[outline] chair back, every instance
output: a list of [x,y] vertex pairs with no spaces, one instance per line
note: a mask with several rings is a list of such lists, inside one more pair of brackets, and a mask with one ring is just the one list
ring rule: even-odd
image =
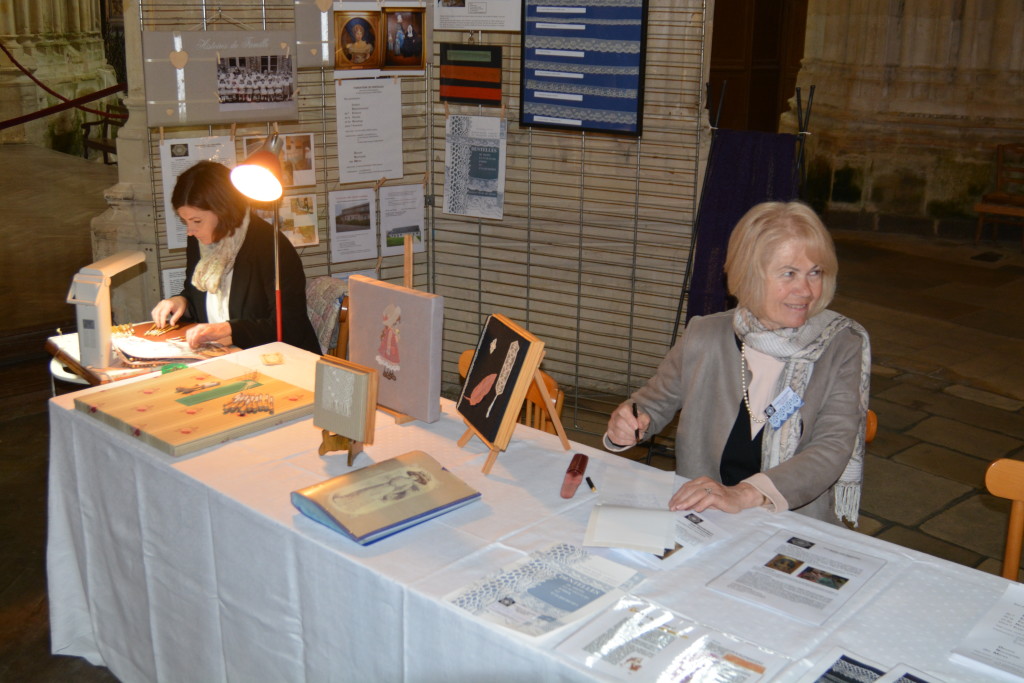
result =
[[1024,541],[1024,462],[1011,459],[1003,458],[995,461],[988,467],[985,477],[986,487],[991,495],[1011,500],[1011,508],[1007,528],[1006,541],[1002,569],[1002,577],[1017,581],[1020,566],[1022,541]]
[[877,434],[878,422],[877,414],[873,410],[868,409],[866,417],[865,434],[865,443],[871,443]]
[[[308,280],[306,286],[307,314],[320,343],[322,353],[344,358],[345,348],[339,353],[337,348],[342,341],[340,331],[347,311],[341,300],[346,297],[347,283],[331,276],[319,276]],[[347,347],[347,330],[343,341]]]
[[[526,395],[523,408],[519,422],[542,431],[554,434],[557,432],[544,405],[542,396],[535,383],[531,383]],[[564,402],[564,393],[553,378],[543,371],[538,371],[550,397],[556,416],[560,419]],[[467,349],[460,354],[458,365],[460,378],[464,380],[468,374],[476,349]]]
[[1024,144],[1009,143],[1000,144],[997,148],[995,194],[1019,198],[1024,202]]

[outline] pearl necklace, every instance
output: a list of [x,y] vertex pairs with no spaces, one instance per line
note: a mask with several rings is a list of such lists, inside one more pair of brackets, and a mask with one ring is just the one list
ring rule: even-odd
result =
[[758,424],[762,424],[766,422],[767,418],[761,419],[754,417],[750,406],[746,375],[745,346],[745,341],[741,345],[741,383],[743,394],[743,399],[751,420]]

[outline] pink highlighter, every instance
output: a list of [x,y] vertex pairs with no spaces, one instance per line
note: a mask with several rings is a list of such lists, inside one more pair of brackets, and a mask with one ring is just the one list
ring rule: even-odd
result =
[[565,475],[560,494],[562,498],[572,498],[575,494],[578,487],[583,480],[589,460],[588,456],[581,453],[576,453],[573,457],[567,470]]

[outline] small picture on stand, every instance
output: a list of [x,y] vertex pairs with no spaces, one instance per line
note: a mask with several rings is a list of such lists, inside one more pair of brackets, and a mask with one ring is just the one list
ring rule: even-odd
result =
[[509,442],[527,392],[543,357],[543,342],[520,326],[499,313],[488,317],[480,338],[456,408],[476,434],[499,450],[505,450]]
[[317,362],[315,378],[315,399],[313,422],[315,426],[358,442],[372,444],[374,435],[378,377],[373,369],[330,356],[324,356]]

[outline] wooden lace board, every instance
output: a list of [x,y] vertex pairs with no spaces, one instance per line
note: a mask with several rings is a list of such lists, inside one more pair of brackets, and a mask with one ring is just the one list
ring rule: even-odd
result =
[[146,380],[124,384],[117,384],[75,400],[76,408],[117,429],[172,456],[179,456],[222,443],[313,413],[314,393],[260,373],[256,375],[260,386],[247,390],[252,394],[269,394],[274,397],[274,413],[258,412],[246,415],[224,412],[222,407],[232,399],[233,394],[189,406],[176,401],[188,395],[176,392],[176,388],[218,381],[221,386],[251,378],[252,372],[230,378],[222,379],[196,368],[188,368]]

